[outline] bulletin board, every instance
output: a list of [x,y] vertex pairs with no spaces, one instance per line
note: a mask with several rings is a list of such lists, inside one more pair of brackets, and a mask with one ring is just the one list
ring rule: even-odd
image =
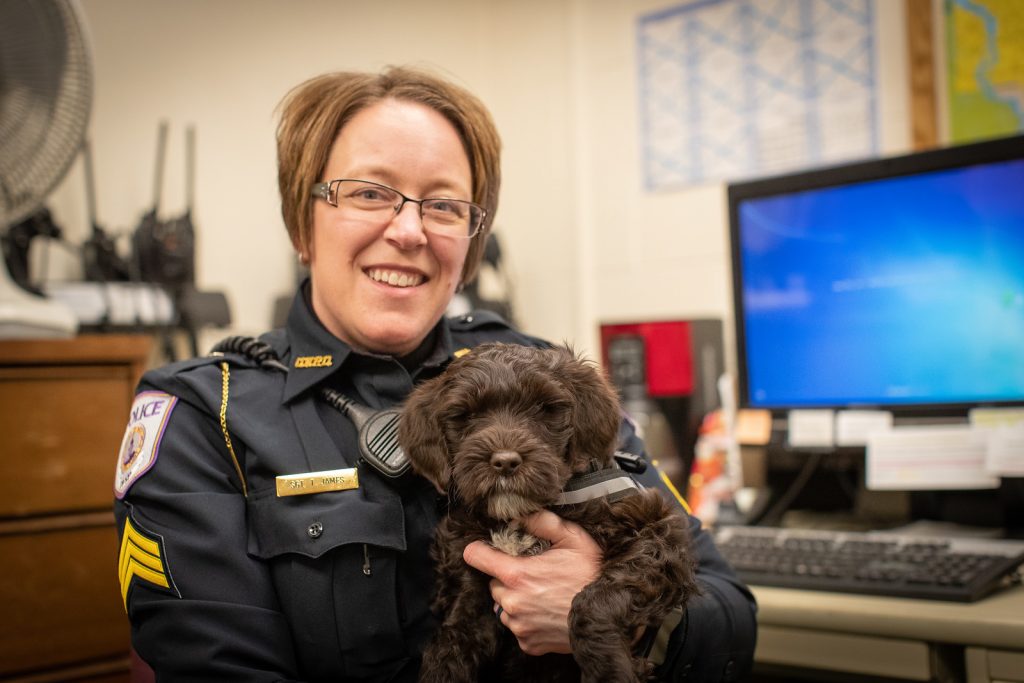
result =
[[879,116],[877,105],[875,10],[874,0],[697,0],[639,17],[637,28],[639,100],[644,178],[647,190],[671,189],[707,182],[735,180],[875,156],[879,149]]

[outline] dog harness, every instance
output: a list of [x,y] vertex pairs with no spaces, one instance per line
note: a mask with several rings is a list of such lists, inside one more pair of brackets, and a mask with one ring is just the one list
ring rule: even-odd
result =
[[573,476],[566,484],[562,492],[554,504],[555,507],[572,505],[600,498],[607,498],[610,503],[638,493],[643,488],[628,473],[619,467],[617,463],[620,452],[616,452],[616,465],[611,467]]

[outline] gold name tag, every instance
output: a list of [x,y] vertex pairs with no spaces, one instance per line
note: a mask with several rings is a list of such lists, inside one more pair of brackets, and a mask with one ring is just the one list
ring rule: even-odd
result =
[[324,492],[345,490],[358,488],[358,471],[354,468],[286,475],[276,476],[276,493],[278,497],[313,494]]

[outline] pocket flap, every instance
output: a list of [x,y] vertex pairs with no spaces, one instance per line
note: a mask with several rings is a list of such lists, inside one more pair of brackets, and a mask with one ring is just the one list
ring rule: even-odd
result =
[[310,557],[318,557],[333,548],[348,544],[365,544],[404,551],[406,547],[404,516],[401,500],[397,495],[371,500],[366,498],[362,489],[326,492],[309,495],[278,497],[274,488],[252,493],[247,500],[248,520],[248,553],[266,559],[289,553],[294,553]]

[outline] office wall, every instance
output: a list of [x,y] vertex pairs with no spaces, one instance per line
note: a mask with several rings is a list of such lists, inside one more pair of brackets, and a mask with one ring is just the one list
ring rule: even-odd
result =
[[[327,70],[378,69],[388,64],[413,64],[435,69],[478,93],[492,109],[505,141],[505,185],[496,225],[515,269],[517,301],[524,321],[537,333],[557,338],[572,337],[574,289],[573,213],[570,128],[566,31],[569,3],[532,0],[509,2],[382,0],[371,2],[247,0],[81,0],[93,42],[96,93],[91,126],[97,183],[99,223],[112,232],[132,229],[151,204],[158,120],[165,117],[171,124],[161,213],[172,217],[184,207],[184,125],[197,126],[197,183],[194,218],[198,229],[198,285],[228,293],[238,332],[253,333],[269,327],[273,298],[292,290],[294,258],[279,215],[274,144],[274,107],[291,86]],[[77,164],[52,200],[57,218],[73,241],[80,242],[89,234],[81,164]],[[72,259],[52,249],[50,273],[73,269]]]
[[[197,125],[197,182],[194,217],[198,230],[197,279],[201,288],[226,291],[234,313],[234,333],[256,333],[269,326],[272,301],[292,288],[294,258],[279,216],[274,149],[274,107],[288,88],[313,75],[333,69],[378,69],[387,64],[416,64],[439,70],[479,94],[492,110],[504,140],[503,189],[496,227],[505,248],[519,321],[530,332],[555,340],[570,340],[593,354],[598,321],[729,315],[729,271],[723,187],[716,184],[652,195],[642,191],[636,112],[635,26],[638,14],[676,4],[646,0],[379,0],[375,2],[246,0],[80,0],[93,40],[96,88],[91,127],[100,225],[113,233],[131,230],[152,203],[157,125],[161,118],[171,123],[161,214],[172,217],[184,208],[184,125]],[[887,150],[905,150],[905,66],[900,2],[879,2]],[[80,242],[89,234],[80,162],[52,198],[53,209],[71,241]],[[51,249],[49,271],[75,273],[75,260]],[[211,342],[226,332],[206,334]]]
[[[576,74],[581,99],[577,106],[577,125],[588,132],[578,148],[581,202],[587,212],[580,217],[588,252],[579,289],[590,319],[609,321],[711,316],[726,320],[727,366],[732,367],[731,277],[725,185],[712,183],[674,191],[647,192],[643,188],[637,99],[636,28],[639,15],[682,4],[642,0],[627,2],[580,0],[581,48]],[[909,147],[908,84],[903,3],[892,0],[875,2],[881,132],[880,145],[886,153],[905,153]],[[594,325],[577,333],[597,334]]]

